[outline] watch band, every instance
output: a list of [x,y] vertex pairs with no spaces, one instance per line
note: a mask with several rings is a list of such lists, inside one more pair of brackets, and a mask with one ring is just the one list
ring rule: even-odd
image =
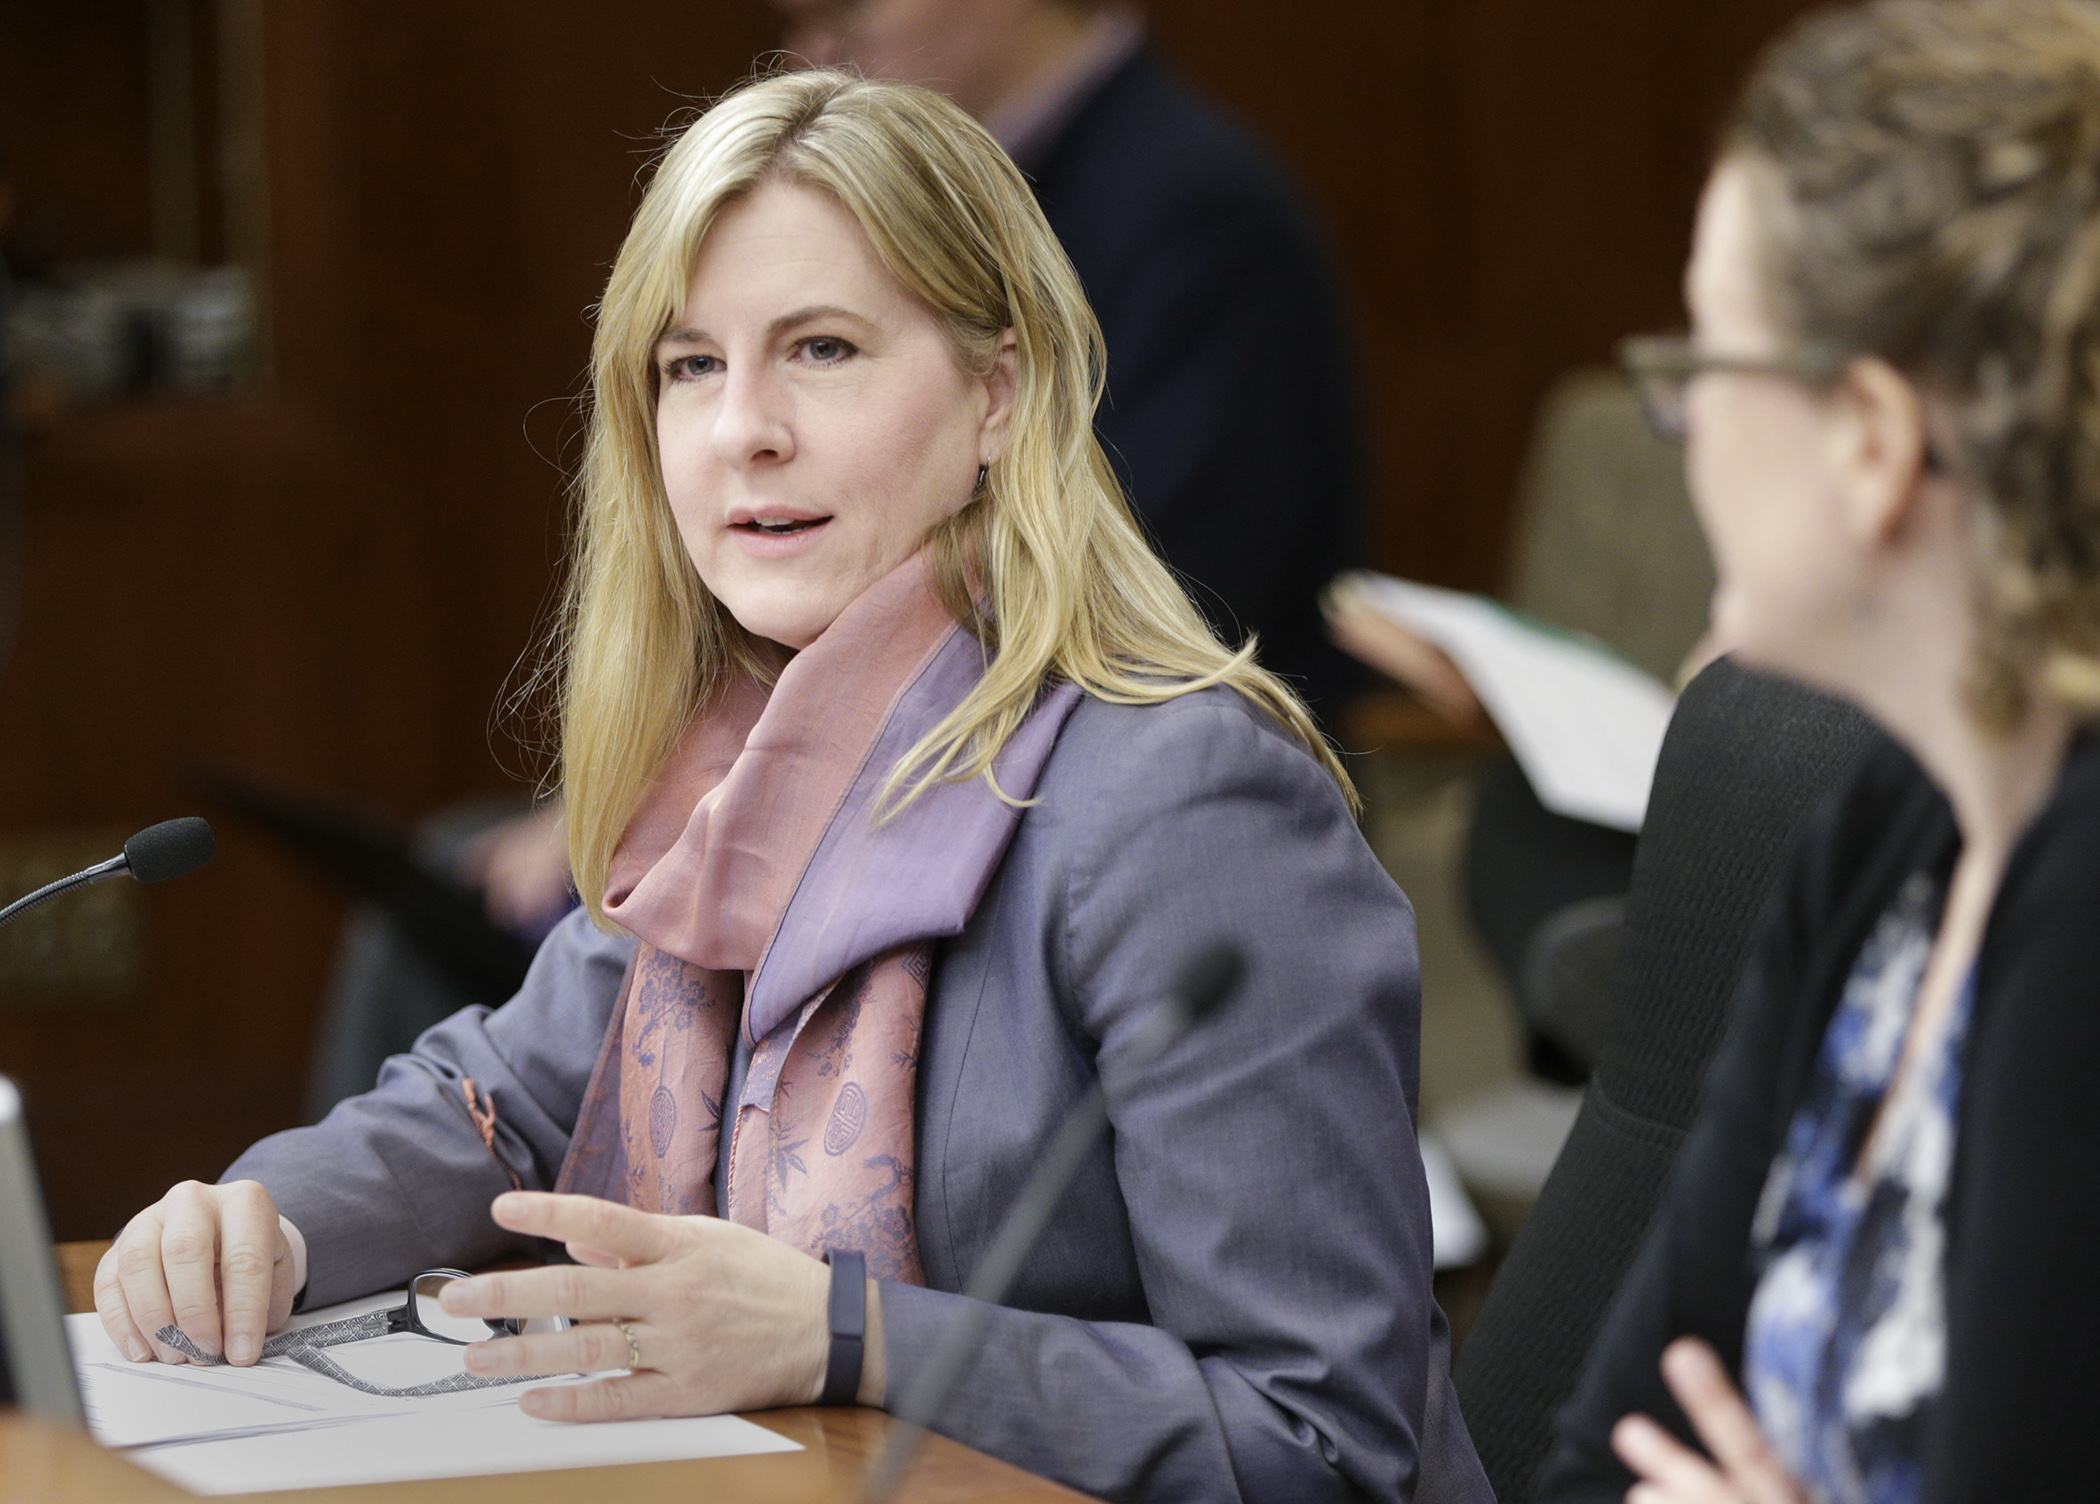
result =
[[831,1249],[824,1255],[831,1269],[828,1311],[830,1341],[825,1377],[819,1403],[829,1407],[856,1404],[864,1362],[866,1331],[866,1277],[864,1256],[858,1251]]

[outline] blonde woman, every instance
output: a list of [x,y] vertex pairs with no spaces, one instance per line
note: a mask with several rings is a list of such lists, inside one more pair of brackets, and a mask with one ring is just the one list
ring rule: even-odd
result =
[[[593,418],[565,661],[564,790],[583,911],[554,931],[515,1001],[451,1018],[322,1123],[259,1143],[214,1187],[184,1185],[129,1224],[100,1273],[103,1321],[133,1358],[253,1357],[296,1297],[315,1305],[555,1240],[583,1265],[485,1276],[450,1292],[461,1316],[580,1318],[575,1328],[470,1347],[479,1376],[629,1369],[586,1386],[527,1390],[522,1405],[556,1420],[690,1414],[897,1395],[961,1307],[958,1291],[1052,1128],[1098,1077],[1114,1087],[1114,1133],[1081,1175],[941,1429],[1107,1499],[1485,1497],[1449,1396],[1413,1119],[1418,998],[1412,914],[1357,835],[1346,778],[1287,688],[1215,639],[1137,533],[1091,429],[1102,369],[1095,323],[1022,178],[981,129],[933,93],[820,72],[756,82],[713,108],[669,150],[638,213],[598,313]],[[1150,1064],[1131,1061],[1133,1034],[1191,937],[1233,936],[1251,962],[1239,998],[1198,1036]],[[830,1311],[863,1308],[864,1343],[835,1342]]]
[[1718,564],[1717,635],[1748,661],[1848,696],[1891,734],[1811,827],[1743,988],[1668,1197],[1600,1335],[1539,1496],[1556,1501],[1873,1504],[2088,1498],[2100,1473],[2100,1434],[2093,1422],[2100,1330],[2093,1266],[2100,1229],[2100,754],[2092,724],[2100,709],[2100,9],[2084,0],[1889,0],[1816,16],[1781,41],[1751,79],[1703,198],[1686,287],[1695,335],[1630,351],[1662,416],[1684,422],[1693,491]]

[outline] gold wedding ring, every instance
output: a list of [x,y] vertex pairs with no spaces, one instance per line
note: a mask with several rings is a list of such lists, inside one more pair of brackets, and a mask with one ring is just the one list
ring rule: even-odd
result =
[[611,1323],[625,1339],[628,1350],[627,1372],[632,1373],[641,1366],[641,1356],[638,1338],[633,1329],[625,1321],[615,1321]]

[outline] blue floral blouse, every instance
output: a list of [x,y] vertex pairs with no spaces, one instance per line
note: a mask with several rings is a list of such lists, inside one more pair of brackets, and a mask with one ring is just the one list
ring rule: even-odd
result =
[[1863,1174],[1854,1173],[1904,1047],[1943,901],[1939,884],[1918,873],[1902,889],[1861,950],[1818,1055],[1811,1083],[1769,1174],[1752,1228],[1752,1257],[1759,1276],[1747,1319],[1744,1376],[1748,1398],[1778,1454],[1819,1504],[1907,1504],[1920,1498],[1925,1439],[1945,1372],[1944,1206],[1952,1159],[1974,978],[1964,985],[1941,1036],[1895,1100]]

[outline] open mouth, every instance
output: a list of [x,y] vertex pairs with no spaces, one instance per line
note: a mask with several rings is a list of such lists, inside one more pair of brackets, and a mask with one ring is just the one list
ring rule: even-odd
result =
[[788,536],[818,527],[829,521],[829,516],[804,519],[780,518],[759,518],[733,525],[737,530],[770,536]]

